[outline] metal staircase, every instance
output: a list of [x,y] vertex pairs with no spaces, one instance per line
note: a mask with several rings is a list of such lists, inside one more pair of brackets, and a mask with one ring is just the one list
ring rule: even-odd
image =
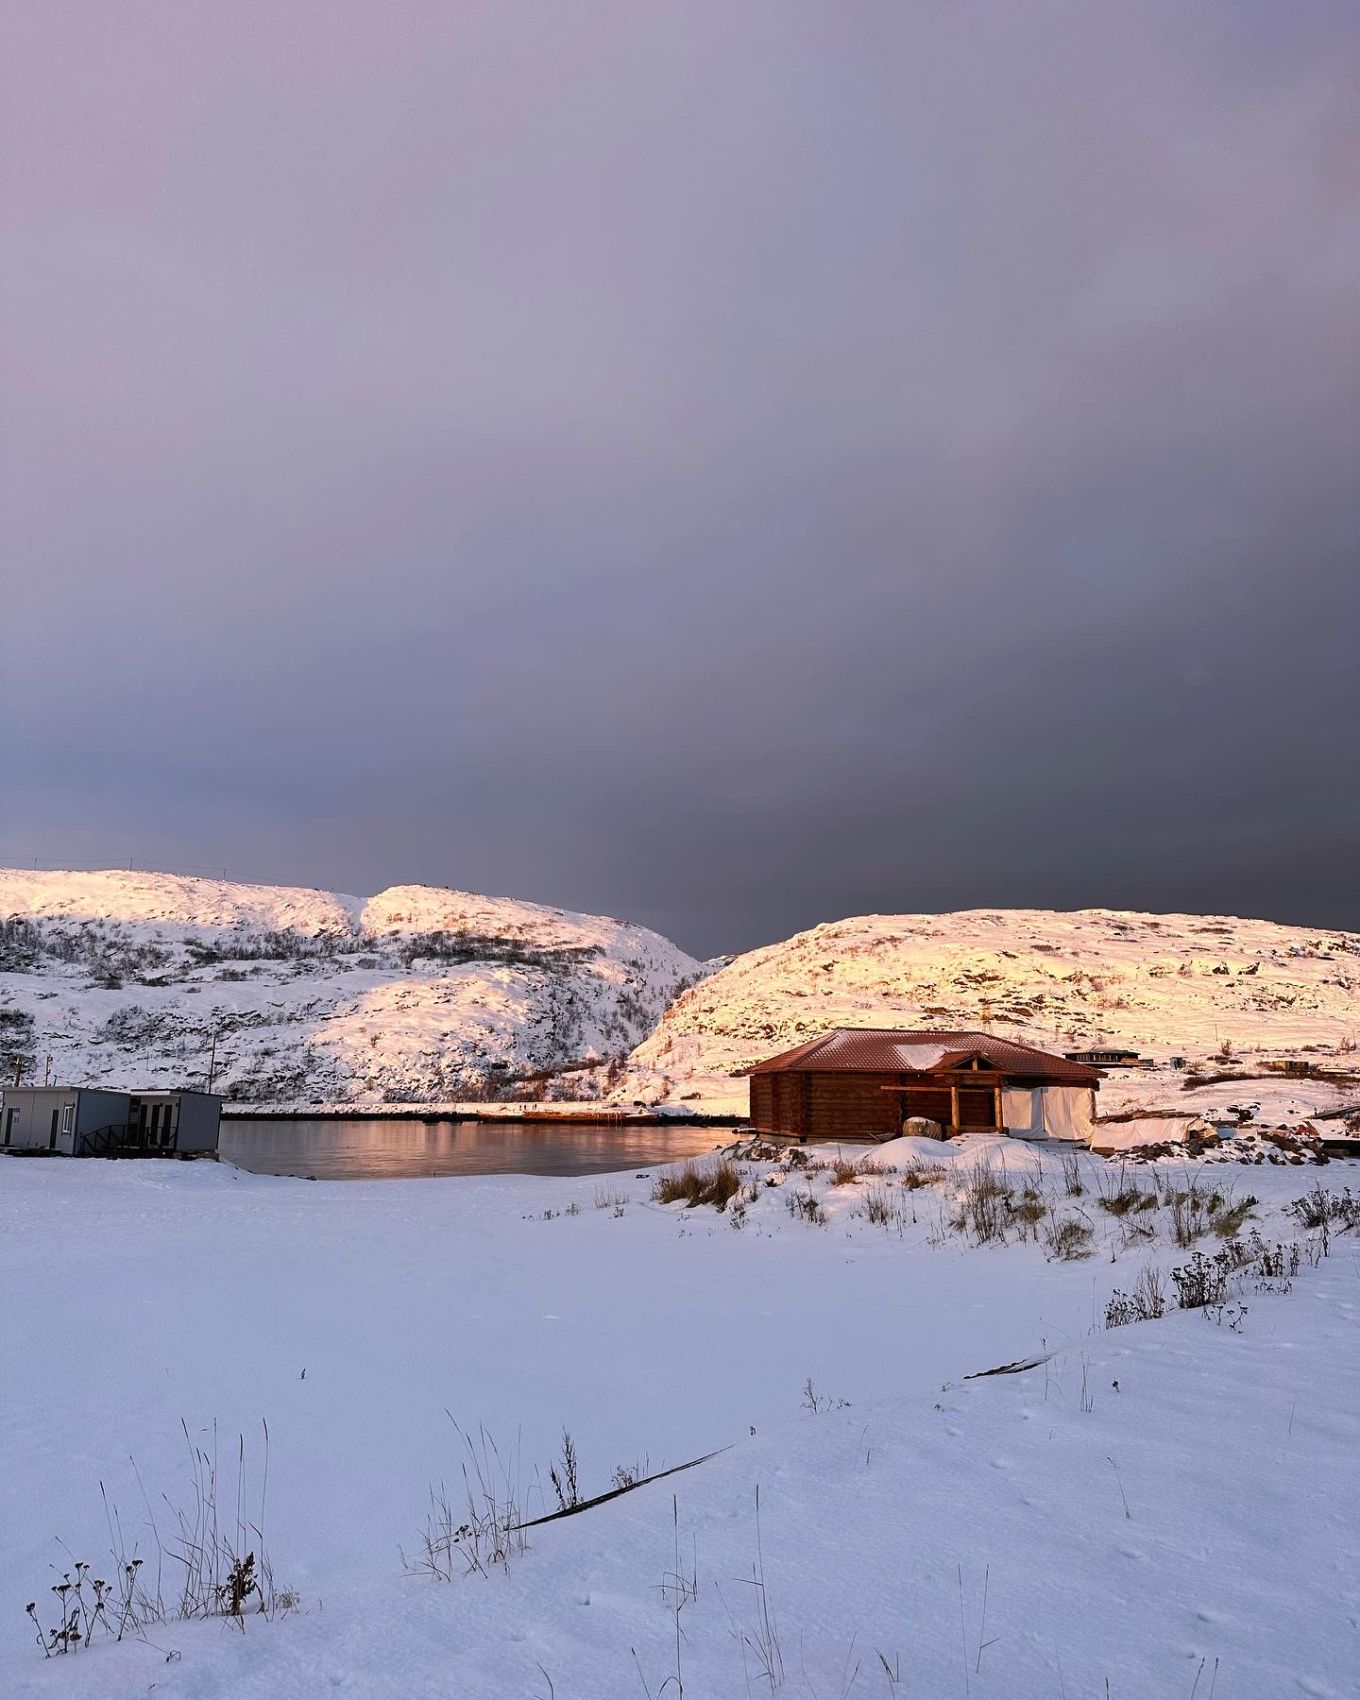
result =
[[144,1130],[133,1123],[113,1123],[81,1136],[78,1154],[82,1156],[149,1157],[174,1155],[174,1148],[148,1145]]

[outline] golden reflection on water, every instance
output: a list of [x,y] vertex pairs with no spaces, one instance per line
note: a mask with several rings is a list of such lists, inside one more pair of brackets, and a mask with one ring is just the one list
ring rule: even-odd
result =
[[731,1127],[694,1125],[624,1126],[604,1123],[436,1122],[388,1119],[370,1120],[278,1120],[254,1119],[223,1121],[219,1147],[221,1158],[256,1172],[330,1179],[353,1179],[517,1173],[540,1175],[576,1175],[648,1168],[708,1152],[731,1139]]

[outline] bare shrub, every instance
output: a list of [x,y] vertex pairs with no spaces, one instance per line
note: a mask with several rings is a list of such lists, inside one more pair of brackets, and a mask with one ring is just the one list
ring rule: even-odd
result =
[[1210,1229],[1214,1202],[1221,1202],[1220,1196],[1202,1189],[1197,1179],[1192,1178],[1187,1185],[1167,1188],[1164,1201],[1170,1206],[1172,1238],[1177,1246],[1188,1248]]
[[971,1233],[977,1243],[1004,1242],[1007,1226],[1011,1218],[1012,1189],[1003,1177],[998,1177],[984,1162],[975,1163],[966,1182],[955,1200],[955,1213],[948,1219],[954,1231]]
[[1026,1184],[1009,1205],[1011,1216],[1020,1229],[1021,1237],[1038,1238],[1038,1225],[1048,1213],[1048,1201],[1034,1184]]
[[1118,1186],[1110,1191],[1100,1190],[1096,1202],[1099,1208],[1117,1218],[1123,1218],[1132,1214],[1155,1210],[1160,1202],[1156,1190],[1145,1190],[1133,1183],[1125,1183],[1122,1171]]
[[944,1179],[946,1171],[942,1166],[913,1162],[905,1167],[900,1178],[901,1185],[909,1191],[918,1190],[935,1185]]
[[1161,1272],[1149,1265],[1142,1270],[1131,1292],[1126,1294],[1116,1289],[1107,1306],[1104,1326],[1111,1328],[1137,1321],[1159,1319],[1165,1314],[1166,1306],[1165,1284]]
[[1288,1292],[1301,1266],[1303,1249],[1296,1243],[1268,1245],[1253,1234],[1253,1270],[1258,1291]]
[[580,1502],[578,1460],[571,1434],[564,1428],[562,1432],[562,1450],[560,1466],[556,1463],[549,1466],[549,1478],[561,1510],[569,1510]]
[[809,1376],[803,1385],[801,1402],[802,1408],[814,1415],[819,1415],[832,1410],[840,1410],[849,1408],[850,1402],[842,1398],[819,1394],[816,1390],[812,1380]]
[[1292,1201],[1288,1207],[1304,1226],[1313,1229],[1336,1229],[1343,1231],[1360,1229],[1360,1198],[1354,1197],[1348,1187],[1338,1193],[1325,1189],[1318,1181],[1308,1193]]
[[[119,1640],[129,1635],[144,1638],[150,1626],[170,1620],[228,1617],[243,1627],[246,1612],[269,1617],[295,1609],[298,1597],[294,1589],[277,1588],[264,1534],[269,1452],[268,1426],[263,1424],[263,1462],[258,1511],[250,1513],[244,1436],[238,1436],[234,1479],[220,1467],[215,1424],[211,1450],[195,1444],[185,1423],[181,1424],[190,1458],[192,1490],[190,1499],[179,1503],[162,1494],[162,1505],[173,1527],[163,1534],[150,1498],[142,1488],[147,1521],[157,1558],[153,1574],[142,1556],[126,1545],[120,1514],[101,1486],[112,1580],[96,1575],[86,1559],[74,1559],[60,1581],[50,1588],[57,1620],[45,1625],[35,1600],[25,1607],[47,1658],[88,1648],[97,1634]],[[166,1600],[165,1560],[183,1567],[177,1599]]]
[[1216,1210],[1211,1212],[1211,1224],[1214,1234],[1223,1239],[1236,1238],[1258,1202],[1253,1196],[1235,1202],[1224,1201]]
[[1044,1241],[1050,1257],[1065,1261],[1080,1260],[1090,1256],[1095,1231],[1089,1223],[1076,1216],[1054,1217],[1045,1232]]
[[[191,1457],[193,1503],[169,1507],[176,1526],[169,1553],[185,1568],[177,1614],[181,1618],[202,1618],[226,1613],[240,1619],[246,1599],[255,1598],[257,1612],[270,1616],[279,1601],[263,1535],[264,1499],[268,1477],[268,1429],[264,1426],[264,1460],[259,1522],[252,1522],[245,1513],[246,1475],[244,1436],[238,1436],[236,1479],[220,1478],[215,1424],[211,1453],[193,1443],[186,1425],[182,1426]],[[234,1495],[234,1506],[225,1496]]]
[[1210,1258],[1196,1251],[1186,1264],[1171,1270],[1171,1277],[1176,1289],[1178,1306],[1182,1309],[1194,1309],[1223,1303],[1226,1297],[1228,1281],[1234,1266],[1226,1250]]
[[526,1550],[519,1450],[503,1453],[483,1426],[472,1432],[464,1430],[450,1414],[450,1419],[462,1445],[463,1515],[458,1517],[443,1482],[430,1489],[430,1508],[415,1556],[400,1555],[405,1569],[447,1582],[460,1572],[486,1575],[493,1566],[508,1570],[511,1561]]
[[1080,1162],[1076,1152],[1068,1150],[1060,1154],[1060,1165],[1063,1178],[1064,1191],[1068,1197],[1082,1197],[1086,1190],[1082,1175]]
[[865,1214],[871,1224],[883,1226],[894,1226],[898,1219],[897,1207],[892,1192],[886,1187],[879,1184],[870,1188],[865,1197]]
[[90,1566],[82,1559],[73,1562],[74,1582],[71,1571],[64,1572],[60,1583],[51,1586],[57,1618],[50,1628],[45,1628],[39,1614],[36,1602],[29,1602],[24,1610],[36,1629],[38,1643],[47,1657],[61,1656],[89,1646],[97,1629],[113,1635],[114,1630],[108,1614],[111,1598],[110,1585],[105,1579],[89,1577]]
[[823,1225],[826,1219],[820,1203],[809,1186],[806,1190],[790,1189],[785,1196],[785,1204],[791,1216],[808,1222],[814,1225]]
[[1207,1233],[1213,1232],[1221,1238],[1229,1239],[1235,1236],[1258,1201],[1251,1196],[1239,1201],[1234,1199],[1231,1188],[1225,1191],[1205,1186],[1198,1177],[1192,1177],[1185,1185],[1167,1185],[1164,1197],[1171,1210],[1171,1228],[1173,1241],[1182,1248],[1188,1248]]

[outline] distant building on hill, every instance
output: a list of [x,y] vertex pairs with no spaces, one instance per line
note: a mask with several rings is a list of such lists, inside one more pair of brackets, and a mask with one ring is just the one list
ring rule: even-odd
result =
[[1030,1139],[1055,1138],[1088,1141],[1094,1126],[1095,1091],[1101,1078],[1096,1068],[981,1032],[967,1031],[856,1029],[837,1029],[745,1069],[750,1082],[750,1123],[754,1130],[801,1139],[885,1140],[900,1135],[906,1122],[919,1117],[938,1125],[946,1136],[966,1131],[994,1131]]
[[1111,1045],[1096,1045],[1083,1050],[1064,1052],[1065,1060],[1098,1068],[1123,1067],[1134,1066],[1140,1062],[1140,1053],[1123,1047]]
[[0,1150],[79,1156],[195,1156],[217,1151],[222,1098],[192,1091],[146,1091],[133,1094],[83,1086],[6,1087],[0,1094]]

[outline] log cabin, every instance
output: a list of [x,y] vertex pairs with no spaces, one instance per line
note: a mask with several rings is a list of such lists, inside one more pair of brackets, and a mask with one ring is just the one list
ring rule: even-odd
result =
[[757,1131],[803,1140],[882,1141],[900,1136],[908,1119],[923,1118],[938,1125],[945,1136],[985,1130],[1028,1139],[1058,1138],[1088,1142],[1094,1125],[1095,1092],[1102,1076],[1096,1068],[981,1032],[840,1028],[787,1050],[746,1069],[750,1085],[750,1125]]

